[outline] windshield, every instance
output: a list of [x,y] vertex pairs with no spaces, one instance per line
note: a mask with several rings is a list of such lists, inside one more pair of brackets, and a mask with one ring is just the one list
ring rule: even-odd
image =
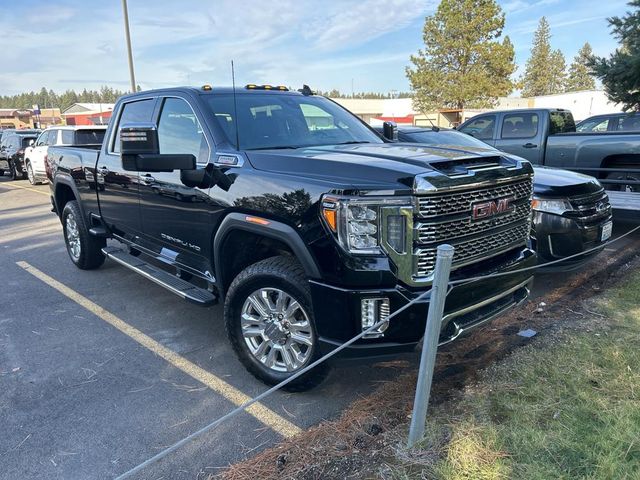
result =
[[404,133],[403,135],[409,138],[411,142],[420,143],[431,145],[444,145],[468,147],[477,147],[485,149],[493,148],[488,144],[466,134],[453,130],[442,130],[438,131],[428,130],[420,131]]
[[384,143],[381,139],[357,118],[333,102],[323,97],[285,94],[263,94],[253,93],[247,94],[237,93],[237,119],[239,146],[236,145],[236,117],[232,94],[208,95],[207,99],[217,122],[230,144],[240,149],[251,150],[277,148],[296,148],[314,146],[359,143]]

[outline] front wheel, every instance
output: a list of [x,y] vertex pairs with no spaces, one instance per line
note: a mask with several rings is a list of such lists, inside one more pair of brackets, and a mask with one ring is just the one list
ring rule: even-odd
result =
[[69,256],[73,262],[78,268],[86,270],[98,268],[104,263],[105,257],[102,253],[101,249],[106,245],[106,239],[92,236],[89,232],[87,228],[78,203],[76,200],[67,202],[63,210],[62,217],[63,230],[65,242]]
[[[260,261],[244,269],[233,281],[226,296],[224,316],[227,334],[236,353],[243,364],[257,378],[270,385],[279,383],[305,368],[320,357],[318,339],[307,280],[300,264],[288,256],[277,256]],[[317,385],[326,377],[328,370],[327,364],[321,364],[288,384],[283,388],[290,391],[307,390]]]
[[36,182],[35,177],[31,163],[30,162],[26,164],[27,173],[27,177],[31,185],[35,185],[39,182]]

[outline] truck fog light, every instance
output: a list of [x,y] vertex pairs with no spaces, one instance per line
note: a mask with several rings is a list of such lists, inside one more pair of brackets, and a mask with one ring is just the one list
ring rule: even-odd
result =
[[406,218],[402,215],[389,215],[387,218],[387,244],[398,253],[405,253],[406,249],[405,232]]
[[[370,298],[361,300],[361,323],[363,331],[367,329],[388,317],[390,312],[390,303],[388,298]],[[389,327],[389,323],[387,320],[377,328],[366,334],[363,338],[378,338],[383,336],[385,330]]]

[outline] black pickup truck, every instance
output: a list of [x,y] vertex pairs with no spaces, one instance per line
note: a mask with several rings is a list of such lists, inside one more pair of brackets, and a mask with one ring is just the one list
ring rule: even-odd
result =
[[[243,88],[176,88],[143,92],[119,99],[101,149],[49,147],[47,167],[54,211],[60,216],[69,257],[81,269],[98,268],[107,257],[135,271],[185,299],[205,306],[223,300],[227,334],[242,363],[258,378],[273,385],[385,318],[430,288],[438,243],[455,245],[452,278],[463,279],[535,266],[537,258],[529,246],[533,170],[528,162],[492,152],[488,154],[389,143],[353,114],[330,100],[313,94],[308,87],[296,92],[280,87],[249,85]],[[533,272],[518,272],[511,275],[470,281],[453,287],[447,298],[440,340],[445,343],[526,299]],[[417,302],[344,351],[346,356],[369,357],[412,351],[423,336],[429,302]],[[328,367],[319,367],[293,381],[292,389],[310,388],[323,378]]]

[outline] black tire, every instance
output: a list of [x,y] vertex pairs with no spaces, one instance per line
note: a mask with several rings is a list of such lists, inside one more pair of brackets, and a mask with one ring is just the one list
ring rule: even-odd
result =
[[0,177],[4,176],[5,171],[2,169],[0,169]]
[[31,185],[36,185],[40,183],[35,180],[35,177],[31,163],[27,161],[26,164],[27,177]]
[[[317,331],[315,327],[311,298],[307,280],[302,266],[293,258],[286,256],[278,256],[262,260],[244,269],[233,281],[227,293],[224,307],[225,327],[230,342],[240,360],[249,372],[268,385],[275,385],[288,378],[320,357]],[[290,372],[275,371],[259,361],[250,350],[242,333],[241,319],[242,309],[249,296],[261,288],[278,289],[297,301],[307,316],[311,331],[312,345],[305,361],[294,370]],[[284,389],[288,391],[301,391],[310,389],[321,383],[326,377],[329,371],[327,364],[323,363],[286,385]]]
[[[89,232],[84,220],[79,204],[74,200],[66,203],[62,213],[62,223],[65,242],[69,256],[75,265],[79,268],[85,270],[95,269],[101,266],[105,262],[105,257],[100,250],[106,246],[106,240],[103,238],[92,236]],[[72,225],[72,221],[76,225],[75,233]]]
[[[640,175],[633,173],[617,172],[613,172],[608,174],[606,178],[612,180],[625,180],[640,181]],[[606,190],[617,191],[623,191],[640,192],[640,185],[611,184],[606,186]],[[625,165],[617,166],[616,164],[615,168],[625,168],[634,169],[638,166],[623,166]]]

